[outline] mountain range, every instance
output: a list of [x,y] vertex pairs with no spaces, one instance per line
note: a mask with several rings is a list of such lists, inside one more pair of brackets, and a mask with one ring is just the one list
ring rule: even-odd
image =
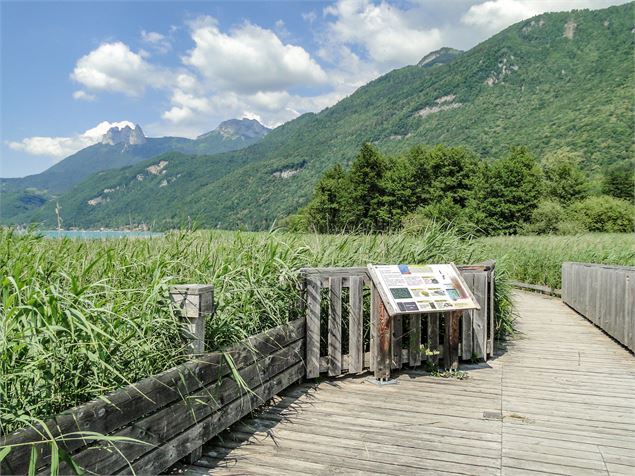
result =
[[[469,147],[486,160],[495,160],[515,145],[525,145],[538,157],[564,147],[580,153],[585,170],[593,176],[613,163],[632,160],[634,149],[632,129],[635,77],[633,54],[635,28],[632,3],[600,10],[548,13],[517,23],[464,53],[447,47],[427,55],[417,64],[392,71],[365,85],[335,105],[317,113],[305,114],[279,127],[246,148],[213,155],[193,155],[192,151],[174,147],[166,153],[121,169],[101,171],[84,179],[58,198],[66,226],[91,227],[146,223],[160,229],[180,226],[190,218],[205,227],[263,229],[305,205],[320,174],[331,165],[349,163],[364,142],[373,142],[385,153],[398,153],[416,144],[443,144]],[[54,221],[53,203],[43,203],[26,213],[15,214],[4,222]]]
[[107,131],[100,142],[85,148],[59,162],[43,172],[22,178],[8,179],[0,179],[0,185],[3,195],[1,215],[4,222],[10,221],[19,216],[27,216],[33,210],[68,190],[88,177],[98,172],[111,169],[122,169],[169,151],[177,151],[189,154],[201,154],[208,155],[235,150],[251,145],[266,135],[270,130],[256,120],[250,119],[232,119],[221,123],[217,128],[194,139],[175,137],[148,138],[137,124],[134,129],[129,126],[114,127]]

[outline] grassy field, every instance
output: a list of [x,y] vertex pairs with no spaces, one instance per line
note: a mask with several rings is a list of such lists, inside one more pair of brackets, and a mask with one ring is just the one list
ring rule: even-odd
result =
[[480,238],[476,243],[479,255],[484,258],[494,258],[498,260],[499,265],[505,269],[511,279],[533,284],[546,285],[555,288],[561,288],[561,264],[566,261],[627,265],[635,265],[635,234],[585,234],[576,236],[517,236]]
[[[168,291],[170,284],[192,282],[214,284],[218,311],[208,324],[206,339],[212,350],[287,321],[296,302],[297,269],[309,266],[356,266],[384,262],[430,263],[454,261],[458,263],[474,262],[477,249],[473,242],[462,240],[452,233],[431,227],[415,238],[403,235],[354,236],[344,235],[328,236],[269,233],[212,232],[170,233],[160,238],[87,241],[47,239],[32,235],[20,235],[0,228],[0,434],[26,425],[34,418],[44,418],[121,386],[178,364],[184,357],[179,342],[177,322],[170,307]],[[500,286],[499,304],[507,319],[509,312],[506,287]]]

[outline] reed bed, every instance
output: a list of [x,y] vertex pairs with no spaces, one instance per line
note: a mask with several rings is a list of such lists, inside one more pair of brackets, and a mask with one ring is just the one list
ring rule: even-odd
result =
[[635,234],[613,234],[594,233],[568,236],[545,235],[539,236],[509,236],[481,238],[475,243],[481,257],[497,259],[499,266],[505,269],[511,279],[532,284],[545,285],[554,288],[561,288],[561,264],[566,261],[635,266]]
[[[397,262],[423,263],[444,262],[470,263],[475,261],[476,244],[449,231],[431,226],[415,237],[403,235],[302,235],[279,232],[253,233],[212,231],[172,232],[160,238],[93,240],[48,239],[32,234],[18,234],[9,229],[0,229],[0,434],[10,432],[37,419],[43,419],[122,386],[176,365],[184,359],[177,320],[170,306],[168,290],[171,284],[191,282],[214,284],[217,309],[206,330],[208,350],[214,350],[287,321],[293,315],[297,297],[297,270],[303,267],[326,266],[363,266],[368,263]],[[509,293],[500,277],[501,290],[498,298],[505,322],[510,321]]]

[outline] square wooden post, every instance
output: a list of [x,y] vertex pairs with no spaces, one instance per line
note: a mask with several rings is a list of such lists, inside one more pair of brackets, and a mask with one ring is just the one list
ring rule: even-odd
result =
[[459,361],[459,323],[462,315],[462,311],[451,311],[445,313],[444,359],[444,367],[448,370],[454,370],[458,369]]
[[[187,344],[187,351],[193,358],[205,352],[205,320],[213,314],[213,287],[210,285],[198,284],[184,284],[170,287],[170,297],[173,304],[176,308],[180,310],[182,336]],[[200,446],[182,460],[187,464],[192,464],[199,460],[202,456],[202,446]]]
[[207,317],[212,315],[213,311],[213,287],[210,285],[198,284],[184,284],[170,287],[170,295],[172,303],[181,312],[182,326],[182,335],[188,346],[188,353],[192,355],[198,355],[204,353],[205,349],[205,322]]

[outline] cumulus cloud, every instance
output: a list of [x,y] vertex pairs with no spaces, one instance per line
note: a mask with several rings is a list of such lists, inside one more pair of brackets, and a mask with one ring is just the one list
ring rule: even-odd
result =
[[131,96],[140,96],[148,86],[159,87],[166,84],[167,78],[163,72],[146,61],[141,54],[135,53],[123,42],[104,43],[78,60],[70,78],[81,84],[86,88],[93,91],[108,91],[119,92]]
[[413,21],[409,10],[399,8],[383,1],[377,5],[369,0],[340,0],[334,5],[329,6],[324,9],[324,14],[328,17],[334,17],[334,21],[329,24],[330,40],[342,44],[360,45],[366,52],[370,60],[383,66],[382,69],[416,63],[420,58],[429,52],[442,46],[441,30],[435,28],[423,29]]
[[102,137],[110,128],[115,127],[122,128],[126,126],[135,127],[134,123],[127,121],[113,122],[103,121],[96,126],[81,133],[70,137],[52,137],[38,136],[25,138],[18,142],[8,142],[8,146],[13,150],[22,151],[28,154],[33,155],[47,156],[55,159],[60,160],[84,148],[101,141]]
[[588,8],[593,9],[605,8],[611,5],[625,3],[621,0],[553,0],[549,1],[539,0],[488,0],[471,6],[461,19],[462,23],[482,30],[488,34],[493,34],[517,22],[545,12],[563,11]]
[[191,35],[196,45],[183,59],[184,63],[195,68],[216,88],[249,94],[259,91],[281,91],[297,85],[315,85],[327,82],[327,75],[317,62],[313,60],[308,52],[299,46],[283,43],[274,32],[249,23],[245,23],[227,33],[220,31],[217,21],[211,17],[202,17],[191,24]]
[[142,41],[158,53],[167,53],[172,49],[172,45],[169,38],[162,34],[157,32],[141,30],[141,37]]

